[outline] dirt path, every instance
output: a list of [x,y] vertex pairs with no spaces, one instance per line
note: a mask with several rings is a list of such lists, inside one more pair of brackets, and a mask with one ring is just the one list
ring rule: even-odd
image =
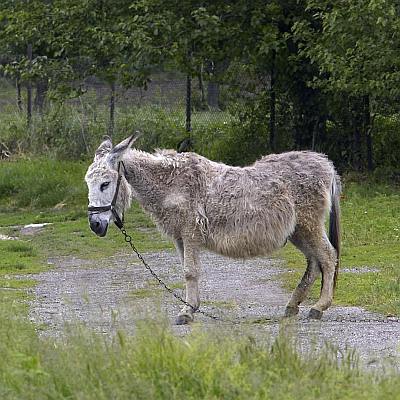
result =
[[[150,315],[169,318],[172,324],[180,306],[170,295],[159,288],[145,269],[130,255],[118,255],[99,262],[95,265],[87,261],[71,258],[61,258],[49,260],[56,267],[47,272],[36,275],[38,285],[33,289],[34,299],[31,304],[30,316],[33,321],[45,327],[44,334],[61,334],[65,324],[80,322],[104,334],[111,334],[121,327],[132,333],[138,320],[146,318]],[[201,291],[203,309],[218,314],[249,321],[265,318],[281,317],[290,295],[278,285],[278,277],[283,270],[279,261],[259,258],[248,261],[229,259],[205,252],[202,256],[203,268]],[[310,305],[305,305],[301,310],[299,319],[284,327],[294,335],[304,351],[310,351],[328,341],[337,345],[341,351],[350,348],[356,349],[365,365],[381,368],[385,362],[400,367],[400,322],[386,321],[383,317],[356,307],[333,307],[323,315],[322,322],[310,321],[305,318]],[[146,253],[145,258],[167,282],[181,292],[181,268],[175,252]],[[250,329],[258,333],[267,332],[276,336],[280,326],[277,322],[252,324]],[[219,324],[196,314],[197,321],[202,321],[204,326],[214,326]],[[183,334],[191,328],[174,326],[177,334]],[[361,322],[366,319],[383,320],[380,322]]]

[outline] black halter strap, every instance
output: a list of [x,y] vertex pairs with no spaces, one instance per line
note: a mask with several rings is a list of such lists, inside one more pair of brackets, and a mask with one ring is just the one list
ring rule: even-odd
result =
[[97,207],[91,206],[88,207],[88,212],[96,214],[104,212],[111,211],[114,217],[114,222],[120,230],[123,226],[123,214],[121,219],[115,208],[116,203],[117,201],[119,190],[122,178],[122,174],[120,172],[121,166],[121,164],[126,173],[126,169],[125,166],[121,160],[118,164],[118,178],[116,187],[114,195],[112,201],[110,205],[102,206]]

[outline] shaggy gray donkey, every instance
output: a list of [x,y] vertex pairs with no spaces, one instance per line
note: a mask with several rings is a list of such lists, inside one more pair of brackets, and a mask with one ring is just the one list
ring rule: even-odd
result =
[[[195,153],[177,153],[171,150],[162,150],[152,154],[130,148],[137,137],[133,135],[114,147],[109,139],[101,143],[85,176],[89,191],[89,221],[91,230],[99,236],[105,236],[111,221],[119,222],[125,210],[130,207],[131,198],[135,198],[147,213],[151,215],[160,230],[173,239],[183,265],[186,284],[186,300],[192,307],[184,306],[177,318],[177,324],[185,324],[193,321],[193,315],[200,305],[198,285],[200,268],[199,253],[204,248],[223,255],[242,259],[266,255],[284,246],[289,239],[307,258],[307,269],[286,307],[285,316],[295,316],[299,311],[299,304],[304,301],[310,288],[321,272],[322,280],[320,298],[312,307],[309,314],[310,318],[319,319],[332,302],[339,264],[340,242],[340,180],[332,163],[324,155],[308,151],[296,151],[265,156],[249,167],[234,167],[211,161]],[[330,210],[329,240],[325,231],[324,222]]]

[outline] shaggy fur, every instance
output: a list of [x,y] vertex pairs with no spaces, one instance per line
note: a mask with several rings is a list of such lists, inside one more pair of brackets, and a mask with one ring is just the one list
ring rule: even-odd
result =
[[[173,239],[183,262],[186,281],[186,299],[194,308],[184,307],[178,318],[178,323],[186,323],[192,320],[194,311],[199,305],[198,283],[199,273],[199,251],[203,248],[231,257],[246,258],[269,254],[285,245],[289,239],[306,255],[308,267],[286,308],[286,316],[298,313],[298,306],[305,298],[310,287],[322,270],[323,280],[320,300],[311,308],[310,317],[320,318],[323,310],[329,307],[332,301],[334,281],[338,264],[339,236],[339,208],[340,180],[332,164],[324,155],[306,151],[275,154],[264,157],[252,165],[244,168],[229,166],[214,162],[194,153],[177,153],[173,151],[161,151],[151,154],[130,148],[134,138],[128,138],[113,149],[110,141],[103,142],[97,151],[95,158],[86,175],[89,191],[89,204],[95,206],[107,205],[112,199],[118,174],[116,170],[118,162],[122,160],[126,167],[126,173],[118,200],[119,212],[129,206],[130,193],[153,218],[159,228]],[[324,222],[332,204],[330,235],[335,249],[325,234]],[[108,223],[112,217],[110,212],[97,215]],[[99,188],[103,181],[111,182],[106,190],[101,192]]]

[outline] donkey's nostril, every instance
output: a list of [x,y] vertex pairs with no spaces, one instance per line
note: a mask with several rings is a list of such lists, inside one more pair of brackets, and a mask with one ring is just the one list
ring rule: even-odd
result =
[[89,224],[92,231],[97,235],[101,237],[103,237],[105,236],[107,232],[108,224],[106,221],[102,221],[95,218],[90,218],[89,220]]
[[91,221],[90,219],[90,227],[94,232],[98,231],[101,225],[100,222],[92,219]]

